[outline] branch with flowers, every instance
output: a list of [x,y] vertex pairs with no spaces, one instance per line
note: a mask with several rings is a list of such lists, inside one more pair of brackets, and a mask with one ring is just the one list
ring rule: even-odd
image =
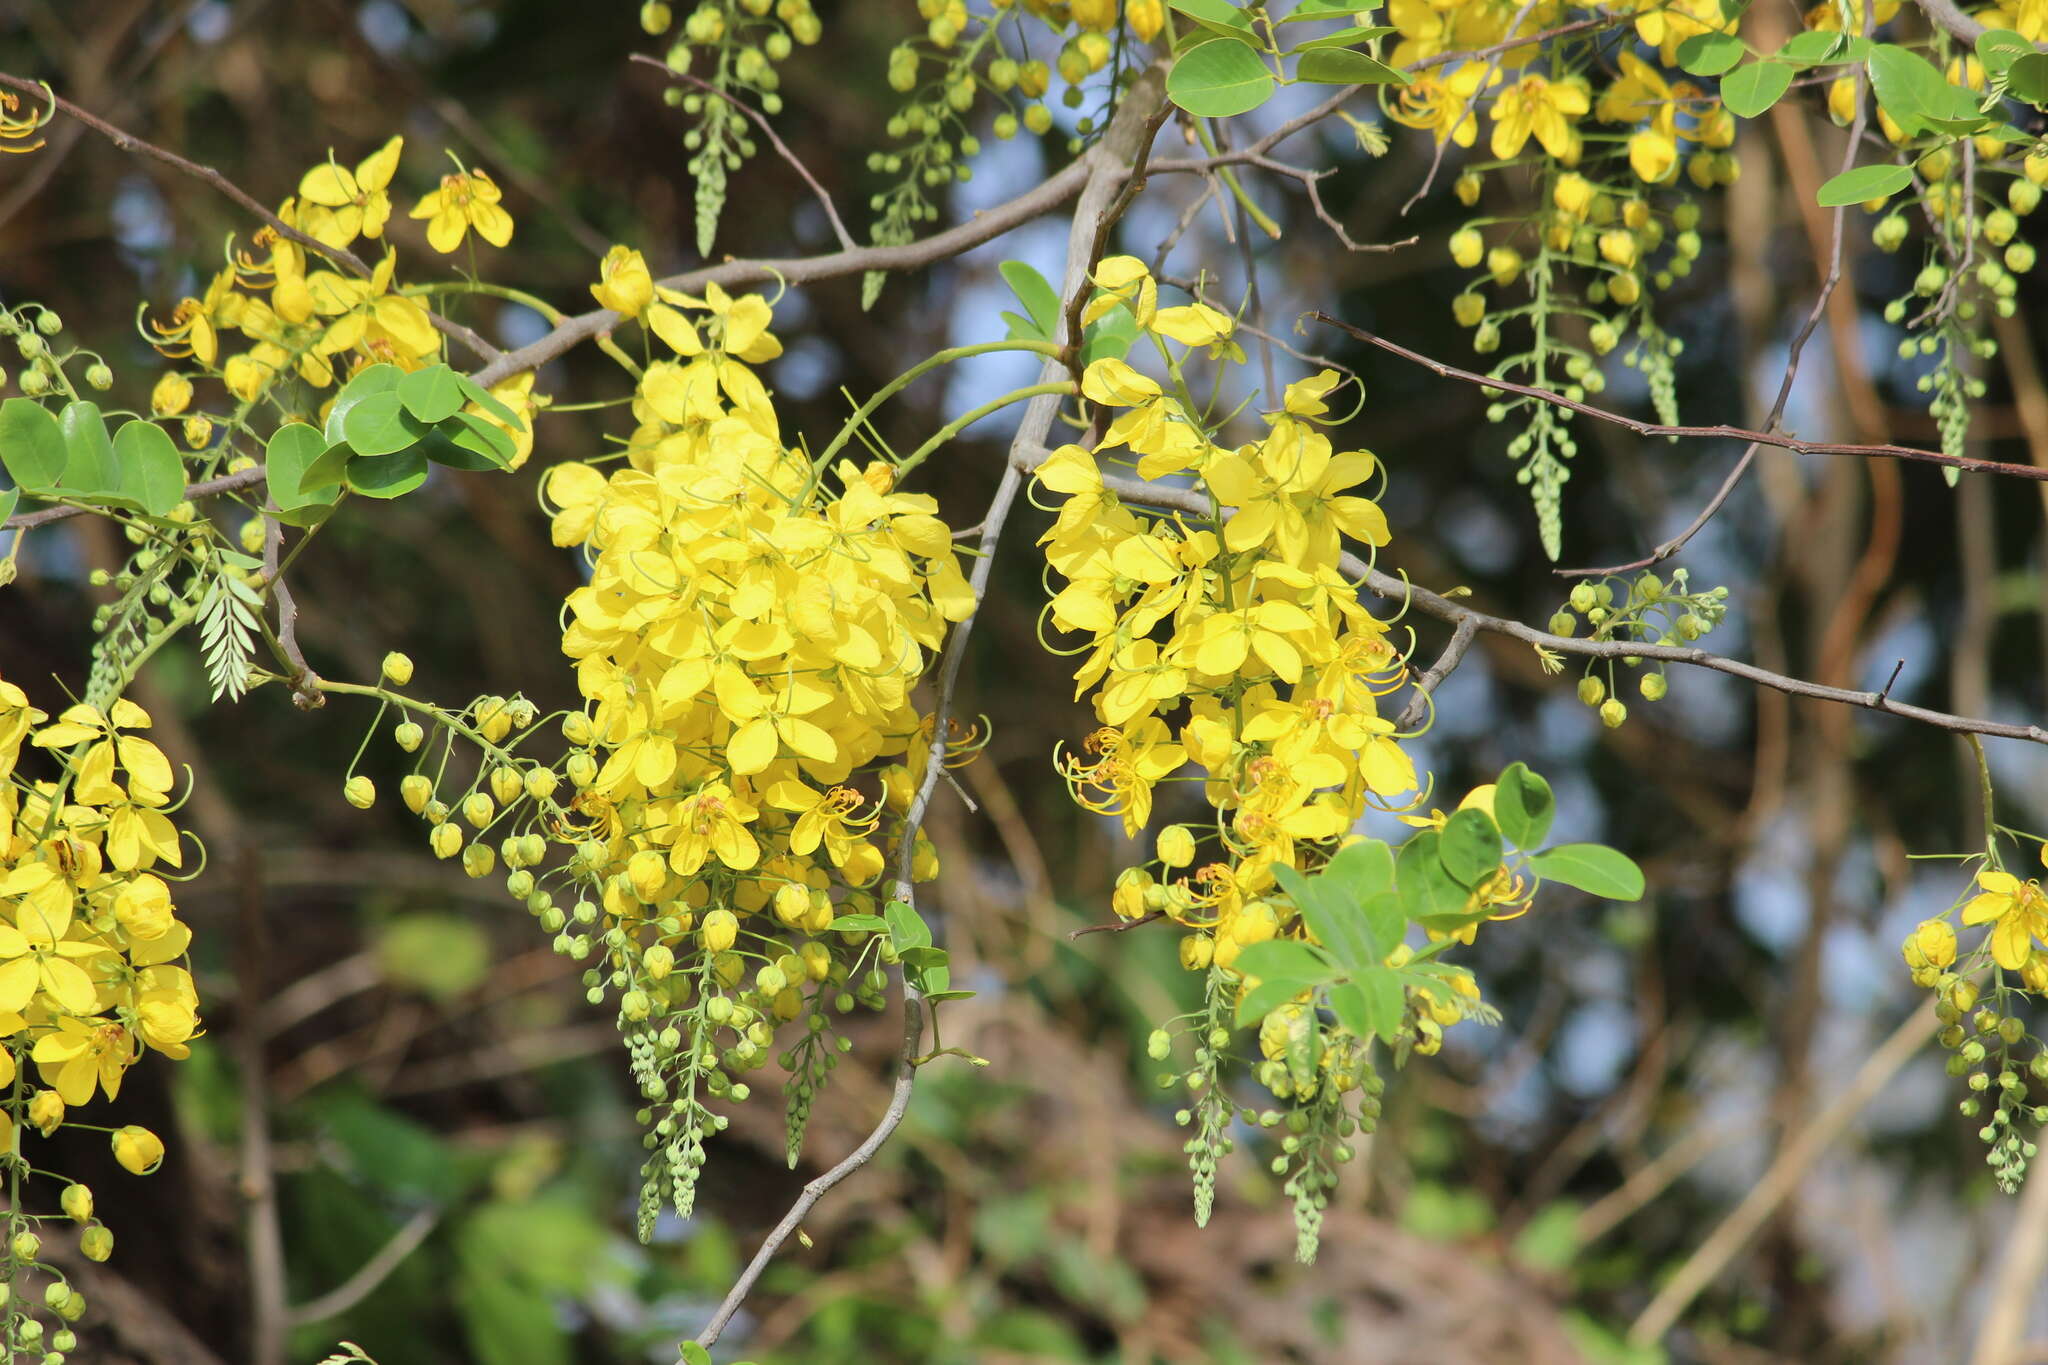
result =
[[[700,254],[708,258],[758,131],[822,203],[840,249],[811,257],[722,261],[661,280],[628,244],[605,252],[581,314],[492,277],[517,206],[486,169],[455,163],[404,211],[433,255],[405,263],[391,240],[405,140],[312,164],[274,211],[211,168],[129,134],[29,79],[0,73],[0,150],[33,153],[58,114],[212,187],[262,223],[203,287],[140,324],[164,368],[139,412],[98,406],[117,376],[39,303],[0,311],[23,368],[0,412],[9,577],[26,537],[89,514],[126,538],[77,697],[56,712],[0,681],[0,1148],[9,1177],[6,1351],[63,1355],[83,1300],[56,1285],[36,1309],[20,1287],[52,1273],[21,1189],[42,1171],[24,1141],[69,1125],[149,1050],[185,1057],[200,1007],[170,886],[191,859],[170,767],[130,689],[171,639],[195,636],[215,704],[276,684],[302,706],[375,706],[341,793],[365,810],[381,799],[362,754],[382,738],[413,765],[396,792],[433,856],[503,887],[617,1023],[645,1137],[637,1231],[692,1214],[711,1145],[771,1062],[783,1073],[787,1159],[798,1166],[813,1102],[854,1042],[848,1016],[900,1003],[904,1030],[887,1108],[853,1152],[809,1182],[682,1356],[701,1361],[820,1199],[874,1158],[905,1118],[919,1068],[958,1053],[939,1037],[953,982],[926,818],[950,769],[975,760],[989,731],[961,723],[963,667],[1019,497],[1044,513],[1042,644],[1065,657],[1096,724],[1053,764],[1073,802],[1145,843],[1108,898],[1118,925],[1171,925],[1201,1003],[1154,1030],[1204,1224],[1244,1130],[1285,1129],[1270,1159],[1310,1262],[1342,1172],[1376,1128],[1389,1072],[1439,1051],[1447,1028],[1500,1018],[1460,951],[1555,887],[1631,902],[1648,886],[1634,859],[1602,844],[1553,841],[1553,788],[1521,761],[1450,800],[1416,761],[1445,683],[1481,634],[1531,645],[1546,675],[1585,659],[1576,695],[1611,730],[1630,722],[1621,679],[1654,705],[1674,663],[1971,737],[1984,775],[1986,847],[1965,859],[1973,890],[1904,945],[1914,980],[1936,992],[1952,1072],[1997,1106],[1983,1132],[2000,1185],[2017,1187],[2048,1109],[2021,1102],[2048,1065],[2022,1007],[2048,989],[2048,902],[2005,861],[2041,836],[1996,824],[1979,735],[2048,744],[2048,730],[1803,679],[1698,647],[1731,610],[1730,591],[1656,573],[1724,504],[1761,447],[2043,481],[2044,467],[1967,455],[1971,405],[2035,250],[2020,231],[2048,174],[2019,109],[2048,107],[2032,36],[1922,3],[1937,29],[1902,43],[1884,6],[1818,7],[1791,41],[1760,51],[1725,4],[1390,6],[1310,0],[1291,8],[1106,0],[979,10],[935,0],[887,62],[895,95],[867,247],[776,132],[783,62],[823,33],[809,4],[641,7],[684,121]],[[1390,466],[1347,434],[1369,418],[1361,380],[1331,365],[1285,383],[1247,379],[1245,338],[1294,353],[1256,317],[1260,264],[1238,222],[1283,231],[1258,196],[1288,187],[1348,254],[1398,250],[1360,242],[1322,188],[1344,172],[1280,145],[1340,117],[1377,169],[1392,124],[1428,137],[1429,169],[1456,164],[1453,314],[1491,370],[1466,369],[1319,310],[1317,322],[1486,395],[1550,559],[1560,557],[1581,416],[1645,437],[1738,439],[1750,448],[1693,524],[1642,562],[1582,575],[1543,631],[1384,572]],[[512,473],[538,454],[550,541],[582,570],[560,607],[578,703],[549,715],[522,695],[425,701],[396,649],[371,682],[315,674],[288,575],[335,518],[414,494],[445,470]],[[1737,136],[1811,72],[1847,142],[1818,202],[1833,210],[1832,258],[1760,427],[1678,421],[1675,338],[1657,304],[1704,260],[1711,197],[1741,174]],[[1014,261],[1004,272],[1022,307],[1004,341],[946,348],[881,388],[820,441],[791,430],[762,372],[783,354],[771,299],[744,290],[861,276],[871,305],[891,275],[955,259],[1073,202],[1060,284]],[[1805,440],[1780,429],[1807,344],[1842,279],[1846,209],[1869,207],[1881,250],[1907,243],[1915,202],[1925,263],[1884,314],[1925,374],[1941,447]],[[1243,308],[1118,248],[1117,223],[1164,176],[1203,177],[1174,238],[1210,203],[1244,255]],[[1071,160],[1035,185],[957,225],[917,236],[991,137],[1048,136],[1053,71],[1069,94]],[[899,452],[873,419],[916,378],[1000,351],[1038,359],[1037,382],[989,397]],[[617,366],[633,423],[606,454],[554,446],[540,368],[586,342]],[[978,419],[1018,418],[972,550],[917,480]],[[528,306],[548,330],[506,349],[435,309],[482,297]],[[1656,421],[1597,406],[1615,356],[1637,370]],[[89,1190],[72,1183],[59,1203],[91,1258],[111,1250]],[[1229,128],[1297,85],[1323,96],[1233,143]],[[107,1130],[121,1166],[152,1171],[163,1144],[134,1125]],[[1408,609],[1452,627],[1441,656],[1420,668]],[[1186,784],[1198,814],[1161,822],[1166,784]],[[1154,156],[1168,127],[1200,155]]]

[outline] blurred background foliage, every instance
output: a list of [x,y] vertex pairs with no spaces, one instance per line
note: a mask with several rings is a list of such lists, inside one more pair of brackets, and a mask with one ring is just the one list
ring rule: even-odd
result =
[[[1385,1124],[1332,1208],[1318,1265],[1295,1266],[1286,1208],[1249,1132],[1206,1232],[1192,1227],[1179,1132],[1142,1048],[1153,1022],[1192,1003],[1166,933],[1090,933],[1132,848],[1066,801],[1049,756],[1091,725],[1037,634],[1036,512],[1016,521],[960,695],[995,737],[963,778],[981,813],[942,798],[930,826],[947,866],[931,903],[972,1000],[946,1008],[947,1039],[992,1062],[927,1068],[908,1121],[878,1163],[832,1196],[770,1273],[726,1343],[763,1362],[1961,1361],[2020,1210],[2048,1222],[2043,1197],[1998,1198],[1931,1048],[1892,1076],[1690,1312],[1664,1354],[1621,1345],[1628,1322],[1916,1003],[1894,945],[1958,889],[1945,866],[1907,860],[1980,842],[1965,752],[1951,737],[1691,675],[1609,732],[1522,648],[1488,638],[1444,688],[1424,753],[1449,797],[1522,757],[1557,782],[1562,838],[1602,838],[1644,861],[1653,891],[1643,906],[1594,907],[1565,893],[1483,935],[1470,959],[1506,1024],[1464,1029],[1389,1086]],[[183,894],[211,1029],[192,1065],[139,1067],[120,1101],[125,1117],[178,1135],[156,1177],[95,1179],[122,1254],[79,1275],[96,1306],[80,1361],[244,1361],[265,1276],[282,1273],[297,1361],[348,1338],[388,1365],[670,1361],[809,1174],[785,1169],[770,1072],[714,1149],[697,1218],[640,1247],[629,1232],[639,1143],[617,1031],[497,885],[436,862],[395,801],[366,815],[343,804],[339,776],[372,716],[342,700],[303,716],[275,689],[209,709],[197,654],[177,644],[137,688],[176,761],[192,766],[208,871]],[[0,9],[0,69],[49,80],[74,100],[276,202],[330,149],[345,164],[403,131],[405,199],[431,187],[445,146],[500,177],[519,232],[492,274],[576,310],[609,242],[638,245],[660,275],[697,264],[681,138],[629,0],[12,0]],[[1932,469],[1771,455],[1680,562],[1736,594],[1717,648],[1811,678],[1915,700],[2006,720],[2043,714],[2043,502],[2034,488],[1967,479],[1951,494]],[[1174,249],[1169,272],[1208,271],[1234,299],[1254,258],[1271,329],[1360,370],[1370,401],[1344,436],[1385,458],[1394,544],[1381,562],[1523,620],[1544,621],[1563,598],[1477,393],[1291,324],[1317,306],[1461,364],[1445,237],[1468,214],[1445,192],[1398,216],[1430,157],[1419,134],[1370,161],[1340,124],[1308,134],[1343,171],[1323,191],[1357,240],[1420,239],[1392,254],[1345,254],[1285,182],[1250,181],[1286,233],[1233,242],[1210,210]],[[556,616],[578,566],[550,545],[533,497],[539,472],[624,434],[613,412],[546,417],[534,461],[513,477],[438,472],[422,495],[340,516],[296,569],[302,637],[319,672],[368,680],[387,647],[413,654],[422,696],[523,692],[548,709],[573,699]],[[0,164],[0,298],[45,302],[118,370],[117,396],[139,407],[157,368],[133,317],[192,291],[250,224],[202,186],[57,122],[45,153]],[[1707,204],[1707,255],[1665,302],[1688,421],[1755,421],[1815,285],[1813,186],[1833,129],[1785,107],[1744,132],[1742,181]],[[788,431],[825,432],[861,396],[940,346],[1000,337],[1001,259],[1055,266],[1066,229],[1056,218],[887,289],[869,312],[847,278],[778,301],[785,356],[768,369]],[[861,231],[887,113],[886,52],[919,25],[908,3],[819,3],[827,40],[786,63],[781,132]],[[1851,281],[1810,351],[1788,426],[1817,436],[1932,442],[1933,431],[1878,309],[1912,264],[1875,254],[1852,214]],[[1566,509],[1568,563],[1631,559],[1685,522],[1739,452],[1588,428]],[[83,517],[34,538],[0,607],[0,669],[46,704],[84,668],[92,566],[114,562],[105,527]],[[830,249],[828,226],[789,167],[763,156],[736,183],[718,250],[781,255]],[[2033,280],[1976,423],[1981,455],[2048,462]],[[811,1119],[812,1162],[850,1149],[882,1105],[896,1024],[874,1019]],[[883,413],[882,433],[904,450],[1006,375],[999,360],[918,384]],[[986,422],[925,468],[951,519],[970,523],[999,469],[1003,431]],[[1066,158],[1064,146],[989,139],[984,165],[952,195],[955,218],[1015,194]],[[1993,741],[2007,821],[2048,821],[2048,766]],[[1149,258],[1196,187],[1158,183],[1124,223],[1123,247]],[[539,388],[569,402],[617,393],[609,362],[586,347],[547,367]],[[475,300],[461,318],[509,346],[541,330],[526,309]],[[422,224],[396,216],[390,240],[423,262]],[[400,770],[380,739],[366,769],[390,791]],[[110,1163],[89,1141],[65,1161],[88,1180]],[[1647,406],[1616,366],[1610,404]],[[1796,24],[1781,2],[1749,22]]]

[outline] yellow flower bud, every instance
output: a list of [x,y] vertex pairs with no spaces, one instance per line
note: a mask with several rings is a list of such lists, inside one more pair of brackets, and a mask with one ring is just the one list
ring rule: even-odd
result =
[[1455,264],[1468,269],[1478,266],[1485,255],[1484,240],[1479,232],[1472,228],[1463,228],[1453,233],[1449,242],[1449,249]]
[[80,1251],[86,1258],[95,1262],[104,1262],[110,1258],[113,1247],[113,1233],[103,1225],[95,1225],[85,1229],[80,1235]]
[[422,774],[411,774],[402,779],[400,785],[400,793],[403,804],[415,815],[422,813],[433,792],[431,780]]
[[1518,277],[1524,261],[1521,255],[1515,248],[1502,246],[1493,248],[1487,252],[1485,257],[1486,267],[1495,284],[1502,287],[1510,286]]
[[552,769],[537,767],[527,771],[523,780],[523,787],[526,795],[532,800],[543,801],[551,796],[559,784],[559,777]]
[[45,1089],[39,1091],[31,1098],[27,1113],[28,1122],[46,1137],[51,1136],[63,1123],[67,1108],[61,1096],[55,1090]]
[[147,941],[160,938],[176,925],[169,890],[161,879],[147,873],[134,875],[115,896],[114,909],[116,920],[132,938]]
[[1587,178],[1575,172],[1571,172],[1560,177],[1553,188],[1552,201],[1558,209],[1574,218],[1584,218],[1597,195],[1597,190]]
[[665,978],[672,972],[674,965],[674,954],[670,948],[662,944],[654,944],[643,952],[641,960],[642,968],[651,980],[659,981]]
[[205,415],[195,415],[185,419],[182,428],[183,438],[189,448],[196,451],[206,448],[210,444],[212,436],[212,423]]
[[668,878],[669,870],[667,857],[659,850],[643,849],[633,854],[627,864],[627,878],[639,900],[653,903]]
[[181,415],[189,407],[193,394],[192,384],[185,376],[171,370],[160,377],[152,391],[151,398],[151,410],[155,415],[165,417]]
[[523,794],[525,789],[522,777],[517,769],[508,765],[501,765],[492,771],[489,781],[491,792],[498,804],[502,806],[509,806]]
[[870,842],[863,840],[853,845],[841,870],[846,882],[853,886],[864,886],[873,882],[884,870],[884,858],[880,849]]
[[594,727],[589,716],[582,712],[568,712],[561,721],[561,731],[566,743],[577,746],[588,746],[595,737]]
[[914,844],[912,864],[912,881],[927,882],[934,880],[940,873],[940,860],[936,848],[929,840],[920,835]]
[[414,673],[414,664],[406,654],[396,651],[386,653],[382,662],[382,677],[394,685],[402,687],[409,683]]
[[1187,867],[1193,862],[1196,850],[1194,835],[1183,825],[1173,824],[1160,831],[1156,843],[1157,856],[1165,866],[1176,869]]
[[737,917],[729,909],[719,908],[708,913],[705,917],[700,931],[703,945],[706,951],[713,953],[722,953],[731,948],[737,937],[738,924]]
[[432,831],[430,837],[430,847],[436,858],[445,859],[453,857],[461,849],[463,841],[460,828],[452,823],[444,823],[436,826]]
[[86,1185],[74,1183],[66,1187],[60,1197],[60,1207],[65,1216],[82,1223],[90,1220],[94,1212],[94,1200],[91,1190]]
[[916,793],[916,786],[907,767],[899,762],[885,766],[878,774],[885,804],[889,811],[899,815],[907,813]]
[[1600,234],[1598,244],[1601,257],[1611,264],[1625,269],[1633,266],[1637,258],[1638,247],[1635,235],[1630,231],[1619,229],[1611,229]]
[[613,245],[601,260],[601,279],[599,284],[591,286],[591,292],[599,305],[630,317],[637,317],[654,298],[654,287],[650,271],[640,252],[622,245]]
[[111,1147],[116,1160],[123,1168],[136,1175],[146,1175],[154,1171],[163,1158],[165,1150],[162,1142],[151,1130],[135,1125],[127,1125],[115,1131],[111,1136]]
[[786,986],[774,995],[771,1010],[777,1019],[787,1021],[795,1019],[802,1009],[802,993],[795,985]]
[[564,765],[564,771],[572,784],[579,788],[588,787],[596,778],[598,771],[596,761],[589,752],[580,751],[570,754]]
[[1954,962],[1957,950],[1956,936],[1953,928],[1944,918],[1924,920],[1914,931],[1912,940],[1926,964],[1936,968],[1946,968]]
[[775,916],[784,923],[792,927],[799,927],[808,917],[813,907],[809,888],[793,882],[779,886],[772,897]]
[[1146,896],[1156,884],[1151,875],[1142,868],[1131,867],[1121,871],[1116,878],[1111,899],[1111,908],[1121,919],[1132,920],[1140,918],[1147,911]]
[[1165,7],[1162,0],[1127,0],[1125,7],[1126,18],[1134,34],[1142,41],[1151,42],[1163,28]]
[[348,779],[344,786],[344,796],[348,803],[359,809],[369,809],[374,805],[376,794],[374,784],[367,776],[357,775]]
[[1191,971],[1206,970],[1212,963],[1214,942],[1207,934],[1193,934],[1181,939],[1178,950],[1179,960],[1184,969]]
[[463,850],[461,860],[465,874],[473,879],[480,879],[490,874],[495,866],[496,858],[495,852],[483,843],[472,843]]
[[488,825],[496,815],[496,808],[489,795],[483,792],[473,792],[464,799],[461,808],[461,814],[474,828],[481,829]]
[[42,1244],[39,1236],[32,1232],[24,1231],[16,1234],[10,1243],[10,1250],[15,1258],[24,1262],[34,1262],[39,1256]]

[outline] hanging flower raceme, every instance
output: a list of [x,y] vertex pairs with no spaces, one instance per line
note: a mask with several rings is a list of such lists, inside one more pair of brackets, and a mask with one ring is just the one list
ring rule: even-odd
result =
[[[175,916],[169,884],[154,869],[183,867],[181,840],[169,817],[173,772],[163,752],[141,734],[152,726],[146,711],[123,698],[105,708],[74,704],[53,722],[15,685],[0,679],[0,1043],[0,1084],[10,1097],[0,1108],[0,1153],[21,1151],[28,1132],[50,1135],[101,1094],[116,1100],[126,1071],[150,1049],[180,1060],[199,1031],[198,998],[185,958],[191,932]],[[138,1175],[152,1169],[163,1148],[153,1134],[132,1125],[115,1133],[115,1154]],[[76,1184],[66,1191],[66,1211],[86,1226],[87,1253],[104,1260],[112,1238],[93,1217],[89,1192]],[[24,1062],[40,1085],[17,1075]]]

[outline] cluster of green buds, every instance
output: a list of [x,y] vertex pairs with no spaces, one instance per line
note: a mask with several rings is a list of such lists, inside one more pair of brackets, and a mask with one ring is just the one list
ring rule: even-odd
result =
[[[0,336],[13,337],[13,347],[23,367],[14,378],[22,394],[31,398],[57,397],[76,400],[81,394],[66,368],[76,363],[83,365],[78,381],[93,390],[105,391],[113,384],[113,370],[97,353],[79,348],[64,348],[57,339],[64,328],[59,313],[32,301],[12,309],[0,309]],[[0,367],[0,388],[5,386],[9,377],[4,367]]]
[[[670,87],[663,98],[695,121],[684,136],[684,146],[692,155],[687,168],[696,184],[696,222],[699,254],[709,255],[726,194],[727,177],[758,151],[746,116],[732,101],[743,98],[772,117],[783,108],[777,64],[789,57],[795,45],[813,46],[822,38],[822,26],[810,0],[703,0],[681,20],[681,35],[669,48],[665,61],[672,71],[701,81],[709,91]],[[641,28],[656,38],[669,33],[676,23],[675,9],[663,0],[648,0],[640,8]]]
[[[88,1261],[105,1262],[113,1254],[114,1234],[96,1217],[94,1196],[89,1186],[74,1182],[63,1188],[57,1215],[31,1215],[17,1208],[9,1213],[5,1279],[9,1290],[5,1329],[9,1358],[49,1365],[64,1365],[79,1343],[72,1328],[87,1312],[88,1298],[68,1281],[61,1270],[43,1260],[44,1232],[54,1223],[67,1222],[79,1225],[78,1250]],[[133,1125],[114,1131],[111,1144],[118,1162],[127,1170],[146,1175],[162,1160],[163,1146],[153,1133]],[[39,1300],[32,1292],[32,1277],[44,1280]]]
[[[1946,1070],[1951,1077],[1965,1078],[1969,1093],[1958,1105],[1964,1117],[1986,1119],[1976,1135],[1987,1146],[1986,1161],[2000,1190],[2012,1194],[2023,1180],[2028,1163],[2037,1153],[2036,1143],[2020,1131],[2048,1125],[2048,1104],[2030,1104],[2030,1080],[2048,1083],[2048,1053],[2029,1035],[2024,1021],[2008,1010],[2021,1004],[2026,993],[1995,985],[1988,998],[1971,977],[1935,970],[1936,1013],[1943,1025],[1937,1041],[1947,1053]],[[1915,931],[1915,938],[1923,937],[1927,924]]]
[[[1723,585],[1694,593],[1689,586],[1687,569],[1674,570],[1669,583],[1650,570],[1629,578],[1582,579],[1574,586],[1566,603],[1549,619],[1552,634],[1576,638],[1583,622],[1589,639],[1677,646],[1692,644],[1709,633],[1725,617],[1728,589]],[[1603,725],[1616,729],[1627,721],[1627,705],[1619,698],[1614,658],[1592,658],[1578,686],[1579,701],[1597,710]],[[1640,677],[1637,689],[1644,701],[1657,702],[1667,694],[1668,681],[1661,663]],[[1625,655],[1618,660],[1625,668],[1638,669],[1646,662],[1641,656]]]

